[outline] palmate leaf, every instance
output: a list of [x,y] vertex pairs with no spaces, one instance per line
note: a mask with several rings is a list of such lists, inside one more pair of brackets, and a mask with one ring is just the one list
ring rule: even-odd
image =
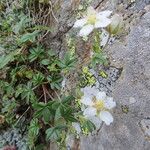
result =
[[61,118],[64,118],[66,122],[76,122],[77,120],[74,116],[73,110],[74,111],[70,105],[65,104],[65,105],[61,103],[56,103],[56,105],[54,102],[53,106],[55,105],[55,107],[52,107],[55,111],[55,121],[56,121]]
[[56,76],[52,75],[54,76],[48,76],[47,79],[50,83],[51,88],[54,89],[60,89],[61,87],[61,83],[63,79],[62,77],[57,75]]
[[19,16],[20,20],[21,21],[17,22],[15,26],[13,26],[13,31],[16,35],[17,34],[24,29],[27,25],[27,23],[31,21],[26,15],[22,14]]
[[43,81],[45,77],[44,76],[41,72],[36,73],[38,74],[33,75],[33,77],[32,81],[34,85],[38,85],[42,84]]
[[29,105],[29,102],[34,103],[36,99],[36,97],[34,91],[32,89],[32,83],[30,82],[28,82],[27,85],[26,85],[22,88],[24,89],[22,93],[21,92],[21,97],[22,99],[26,99],[26,101]]
[[30,53],[29,58],[30,62],[32,62],[38,58],[42,58],[44,53],[44,49],[40,46],[38,46],[35,48],[30,49]]
[[57,140],[58,139],[60,134],[60,130],[56,129],[54,128],[56,127],[53,127],[46,130],[46,139],[49,140]]
[[31,33],[27,33],[23,35],[22,36],[18,41],[20,42],[18,43],[22,43],[21,44],[29,41],[33,43],[34,41],[35,43],[36,37],[39,33],[39,31],[37,30]]
[[14,60],[14,56],[18,55],[20,53],[21,49],[17,50],[16,50],[5,56],[0,56],[0,69],[4,68],[8,63],[13,61]]
[[99,53],[94,53],[93,57],[92,58],[92,63],[91,61],[92,65],[93,66],[97,66],[95,65],[100,64],[107,65],[108,63],[106,55],[105,55],[101,52]]
[[51,108],[51,107],[54,102],[53,101],[51,102],[45,103],[41,102],[36,104],[33,104],[33,108],[35,109],[35,117],[38,118],[42,117],[43,118],[45,123],[47,123],[53,118],[54,114],[52,109]]
[[34,145],[37,138],[39,134],[40,126],[38,122],[38,119],[34,118],[36,119],[32,119],[30,123],[30,125],[28,131],[28,140],[27,138],[28,141],[27,142],[31,150]]
[[38,119],[33,119],[30,124],[29,131],[33,136],[37,136],[39,133],[39,131],[40,127],[38,123]]
[[64,129],[66,129],[66,126],[61,125],[59,126],[53,127],[46,130],[46,139],[49,140],[57,140],[61,138],[61,134]]
[[76,58],[71,56],[71,54],[70,53],[66,53],[63,60],[62,61],[58,61],[58,64],[61,69],[68,71],[73,69],[75,65],[76,61]]

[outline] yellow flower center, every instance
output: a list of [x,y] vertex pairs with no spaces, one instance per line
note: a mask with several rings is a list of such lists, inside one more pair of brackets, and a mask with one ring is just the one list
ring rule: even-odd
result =
[[97,100],[95,97],[93,100],[94,104],[93,107],[95,107],[97,111],[99,111],[104,110],[105,106],[104,108],[104,101],[102,100]]
[[94,25],[96,21],[96,15],[95,14],[91,14],[88,16],[87,23],[90,24]]

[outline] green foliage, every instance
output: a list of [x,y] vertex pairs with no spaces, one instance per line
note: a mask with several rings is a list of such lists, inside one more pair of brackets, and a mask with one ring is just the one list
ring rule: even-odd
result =
[[73,57],[72,56],[69,52],[65,54],[64,59],[58,62],[58,64],[62,70],[62,71],[66,73],[67,72],[73,69],[75,65],[76,61],[76,59],[77,58]]
[[24,85],[23,90],[21,94],[21,97],[23,101],[25,99],[27,104],[31,103],[29,102],[34,103],[36,101],[36,97],[34,92],[32,88],[32,83],[30,82],[28,82],[27,85]]
[[96,82],[96,80],[94,76],[90,71],[88,67],[84,67],[82,70],[82,72],[80,84],[81,87],[90,86],[94,85]]
[[42,58],[44,53],[44,49],[40,46],[38,46],[38,47],[30,49],[30,53],[29,58],[30,62],[32,62],[37,59],[40,58]]
[[57,75],[58,76],[48,76],[47,79],[50,83],[51,88],[54,89],[60,89],[61,87],[61,83],[63,79],[62,77]]
[[17,50],[12,52],[6,56],[2,55],[4,56],[0,56],[0,69],[4,68],[8,63],[14,60],[14,56],[20,53],[19,52],[19,51],[21,50]]
[[36,118],[43,118],[43,119],[45,123],[49,123],[52,119],[54,112],[51,110],[53,102],[54,101],[46,103],[41,102],[34,104],[33,107],[35,110],[35,115],[34,113],[35,117]]
[[93,64],[91,65],[95,67],[98,63],[99,64],[108,65],[107,58],[107,56],[102,53],[96,53],[96,51],[93,55],[91,64]]
[[47,140],[58,141],[59,140],[62,133],[62,129],[63,130],[67,128],[64,126],[55,126],[57,127],[53,127],[46,130],[46,138]]
[[[70,90],[68,96],[61,92],[64,76],[76,71],[78,59],[75,54],[76,47],[74,40],[68,41],[69,50],[64,55],[61,59],[58,54],[42,42],[41,43],[41,38],[46,31],[52,31],[50,28],[42,25],[36,25],[36,21],[32,17],[32,7],[37,6],[37,2],[41,6],[48,7],[48,0],[30,1],[21,0],[17,4],[10,4],[8,12],[7,6],[4,0],[0,1],[0,12],[2,11],[0,18],[0,50],[3,54],[0,58],[0,73],[5,71],[6,77],[1,77],[0,84],[0,93],[1,97],[0,106],[0,112],[5,118],[6,125],[11,127],[17,124],[23,116],[25,118],[24,125],[28,135],[28,141],[29,149],[42,149],[44,144],[45,146],[48,141],[54,141],[60,143],[61,147],[64,144],[67,133],[71,132],[71,126],[72,122],[81,122],[83,133],[91,131],[96,128],[91,122],[87,120],[80,121],[79,116],[82,114],[80,110],[80,105],[76,104],[76,97],[80,98],[80,96],[73,91],[73,96]],[[99,42],[100,40],[99,34],[97,34],[94,39],[93,50],[94,53],[91,64],[95,66],[100,63],[102,64],[106,64],[106,58],[102,52]],[[96,81],[94,76],[90,72],[88,68],[84,68],[82,73],[78,75],[81,82],[82,86],[88,85],[93,85]],[[42,141],[40,140],[42,136]]]
[[32,81],[34,85],[38,85],[42,84],[44,79],[45,79],[44,75],[40,72],[36,73],[38,74],[33,75],[33,77]]
[[36,38],[39,33],[39,31],[35,31],[31,33],[27,33],[21,36],[18,41],[20,44],[27,42],[31,42],[31,43],[35,42]]
[[94,54],[93,54],[91,63],[94,68],[97,64],[108,65],[107,57],[106,56],[103,52],[100,45],[100,33],[99,32],[95,32],[95,35],[93,45],[93,50]]
[[92,122],[88,120],[84,120],[83,124],[82,125],[82,129],[84,134],[86,135],[93,131],[94,129],[95,131],[95,126]]
[[36,140],[39,134],[40,126],[38,122],[38,119],[35,119],[31,120],[28,132],[28,143],[31,150],[33,148],[35,144],[34,143]]

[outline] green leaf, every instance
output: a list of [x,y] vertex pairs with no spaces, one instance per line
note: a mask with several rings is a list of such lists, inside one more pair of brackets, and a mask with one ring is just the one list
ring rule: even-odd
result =
[[94,67],[98,64],[100,64],[107,65],[108,63],[106,55],[105,55],[101,52],[99,53],[94,53],[93,57],[92,58],[92,64]]
[[57,76],[48,76],[47,79],[50,83],[51,88],[53,89],[57,88],[55,89],[60,89],[61,87],[61,83],[63,79],[61,76],[55,75]]
[[14,27],[13,25],[13,31],[16,35],[17,34],[24,29],[25,29],[27,23],[31,21],[28,17],[23,14],[22,13],[19,17],[20,19],[19,23],[18,21]]
[[35,117],[39,117],[37,118],[42,117],[43,117],[45,123],[47,123],[52,119],[54,114],[52,108],[51,107],[54,102],[50,102],[46,104],[42,102],[39,103],[35,104],[34,103],[33,107],[35,110]]
[[66,126],[61,125],[59,126],[53,127],[46,130],[46,139],[49,140],[57,140],[61,138],[61,133],[65,128],[66,130]]
[[56,109],[55,116],[55,120],[59,120],[57,119],[61,118],[62,114],[61,116],[62,113],[62,111],[63,107],[62,109],[61,105]]
[[75,64],[76,62],[76,58],[73,57],[69,54],[71,53],[66,53],[63,60],[62,61],[58,61],[58,63],[59,67],[65,71],[68,71],[74,69]]
[[52,105],[52,109],[56,110],[61,104],[59,101],[55,101]]
[[74,96],[70,95],[68,96],[66,98],[66,96],[62,98],[62,102],[63,104],[67,103],[67,104],[74,100],[75,100]]
[[50,64],[50,60],[48,59],[43,59],[41,62],[42,65],[49,65]]
[[30,62],[34,62],[33,61],[39,58],[42,58],[44,54],[44,49],[40,46],[38,46],[35,48],[30,49],[30,53],[29,58]]
[[51,57],[56,56],[56,53],[54,51],[50,50],[48,50],[47,54]]
[[22,36],[19,40],[19,44],[20,42],[21,44],[29,41],[33,43],[34,42],[35,42],[36,37],[39,33],[39,31],[35,30],[37,31],[35,31],[31,33],[27,33]]
[[96,53],[101,53],[102,50],[100,44],[100,33],[99,32],[95,32],[95,34],[93,46],[93,51]]
[[45,107],[42,112],[43,118],[45,123],[47,123],[51,120],[52,116],[50,109],[47,107]]
[[5,56],[0,56],[0,69],[4,68],[8,63],[14,61],[14,56],[15,56],[20,53],[20,50],[16,50],[14,51],[9,54]]
[[55,139],[56,141],[58,138],[60,133],[59,130],[55,129],[55,127],[53,127],[46,130],[46,139],[49,140]]
[[33,119],[30,123],[29,131],[30,133],[31,134],[35,136],[37,136],[39,133],[40,125],[39,127],[38,119]]
[[34,75],[32,81],[34,85],[38,85],[42,84],[43,81],[45,77],[44,76],[41,72],[38,72],[38,73]]
[[82,127],[84,131],[85,130],[86,131],[87,129],[90,133],[91,132],[96,129],[95,125],[90,121],[89,120],[85,120]]
[[33,119],[31,120],[30,125],[28,129],[28,140],[27,138],[28,142],[27,140],[29,146],[30,146],[31,149],[34,145],[37,138],[39,134],[40,126],[38,122],[38,119],[34,118],[36,119]]
[[23,88],[23,84],[22,86],[21,84],[17,86],[17,88],[15,92],[15,96],[16,98],[22,93],[24,89]]
[[25,84],[23,88],[24,89],[22,93],[21,92],[21,97],[22,99],[26,99],[26,102],[29,104],[30,101],[31,103],[35,102],[36,98],[34,91],[32,89],[32,83],[30,82],[28,82],[26,86]]
[[45,31],[43,30],[48,31],[52,31],[50,27],[41,25],[36,25],[36,26],[31,28],[32,30],[36,30]]

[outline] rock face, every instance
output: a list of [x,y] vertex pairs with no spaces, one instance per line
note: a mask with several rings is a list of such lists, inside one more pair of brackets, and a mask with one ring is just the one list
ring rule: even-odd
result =
[[150,87],[150,12],[149,12],[142,16],[137,25],[132,27],[130,33],[128,37],[127,45],[120,43],[115,42],[115,44],[111,46],[109,50],[109,54],[112,60],[112,65],[115,65],[115,67],[123,67],[123,70],[121,76],[117,81],[115,87],[112,92],[112,95],[118,104],[115,112],[114,113],[114,123],[109,126],[104,125],[100,132],[96,135],[87,137],[82,137],[80,146],[81,150],[88,150],[86,149],[93,150],[149,150],[150,148]]

